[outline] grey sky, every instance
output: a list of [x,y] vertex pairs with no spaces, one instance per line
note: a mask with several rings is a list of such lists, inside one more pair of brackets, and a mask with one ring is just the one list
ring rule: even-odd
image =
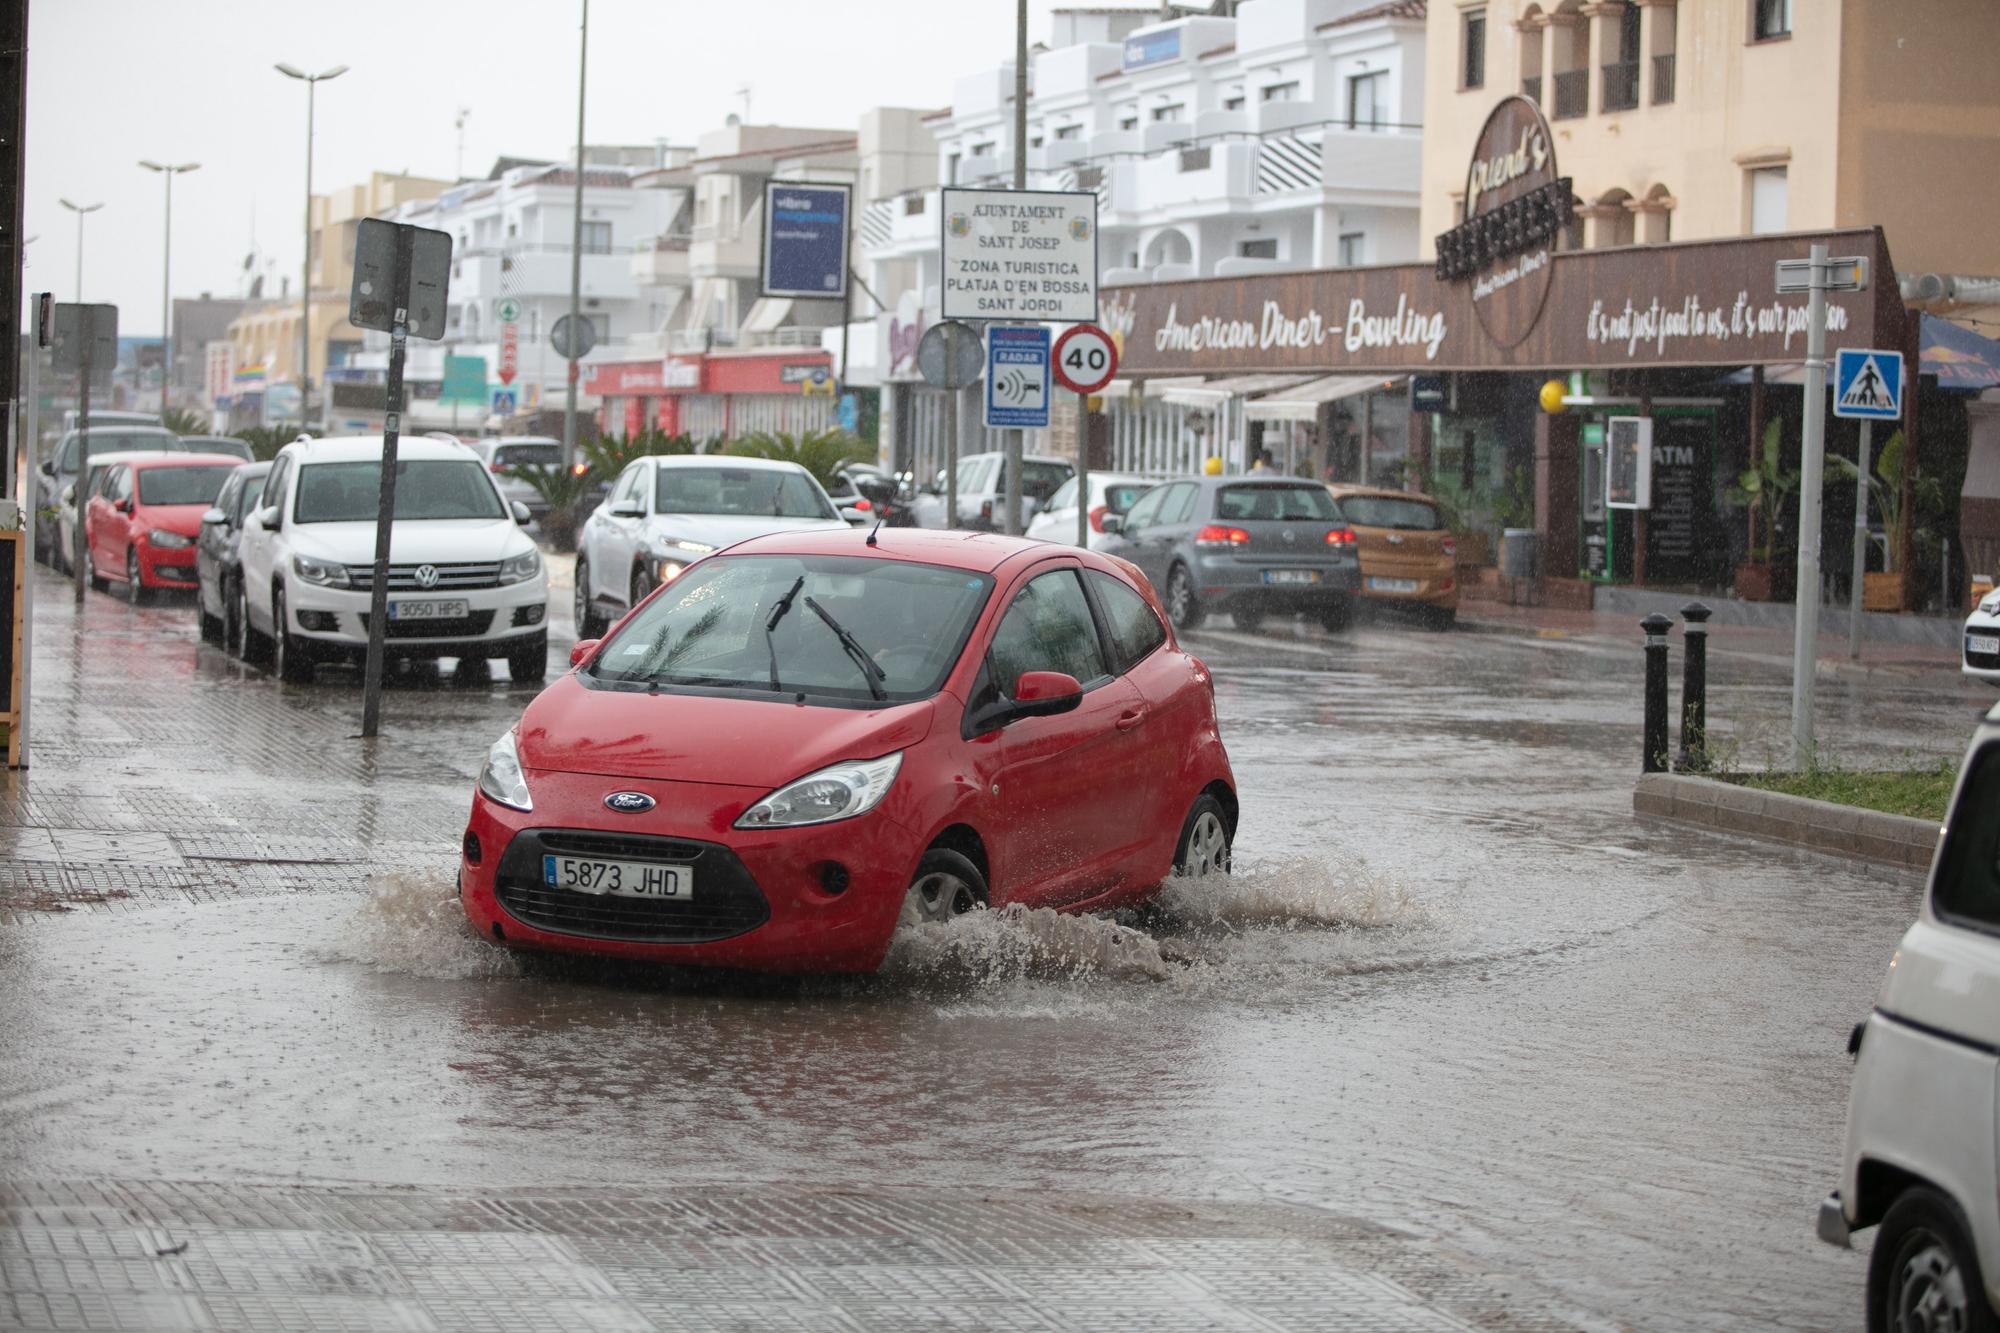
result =
[[[464,169],[482,175],[497,155],[558,156],[574,138],[577,0],[354,0],[339,4],[271,0],[32,0],[25,217],[28,288],[75,300],[76,219],[56,201],[106,204],[86,220],[84,298],[119,304],[122,334],[159,333],[163,183],[137,161],[201,162],[201,169],[174,182],[174,295],[240,295],[251,243],[283,274],[296,284],[301,252],[305,87],[271,68],[277,60],[315,71],[346,62],[352,71],[320,87],[314,185],[324,188],[360,180],[373,168],[450,177],[456,165],[455,109],[469,106]],[[689,142],[742,105],[736,89],[751,84],[752,121],[850,127],[870,105],[947,106],[955,77],[1005,60],[1012,51],[1014,0],[592,0],[588,137],[594,142]],[[1046,40],[1052,0],[1031,0],[1031,39]]]

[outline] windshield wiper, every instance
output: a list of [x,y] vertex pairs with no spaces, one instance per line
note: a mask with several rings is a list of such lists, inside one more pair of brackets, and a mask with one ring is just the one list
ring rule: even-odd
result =
[[886,673],[846,628],[841,625],[810,595],[804,599],[809,609],[822,619],[838,638],[843,648],[862,670],[872,696],[878,702],[887,698],[880,682],[886,679]]
[[778,623],[789,611],[805,580],[805,576],[801,574],[790,588],[775,604],[771,613],[767,619],[765,631],[767,650],[769,657],[769,682],[773,692],[781,692],[777,659],[773,634]]

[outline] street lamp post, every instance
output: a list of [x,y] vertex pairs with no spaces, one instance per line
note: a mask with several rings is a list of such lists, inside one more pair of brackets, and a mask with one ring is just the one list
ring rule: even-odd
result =
[[580,298],[584,195],[585,149],[585,97],[587,82],[588,0],[581,1],[578,108],[572,230],[572,247],[569,304],[569,350],[565,353],[568,363],[561,464],[567,469],[575,464],[578,432],[577,408],[579,365],[578,339],[581,322]]
[[302,432],[308,427],[307,408],[309,381],[312,218],[311,211],[315,98],[317,82],[335,79],[350,68],[343,64],[317,74],[308,74],[285,63],[277,63],[274,68],[289,78],[305,82],[308,87],[308,116],[306,153],[304,238],[305,242],[302,270],[300,359],[299,363],[300,425]]
[[84,218],[90,213],[96,211],[104,206],[102,202],[85,205],[79,205],[63,197],[58,203],[77,214],[77,243],[75,268],[76,300],[80,305],[83,299],[82,282],[83,258]]
[[171,324],[171,188],[174,175],[199,170],[200,163],[164,164],[142,159],[138,164],[143,168],[163,175],[165,188],[163,255],[162,338],[162,371],[161,406],[163,419],[169,409],[169,396],[173,370]]

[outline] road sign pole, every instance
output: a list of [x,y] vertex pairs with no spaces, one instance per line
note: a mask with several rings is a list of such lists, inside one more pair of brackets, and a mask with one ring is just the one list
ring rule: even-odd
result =
[[89,475],[89,415],[93,345],[96,335],[94,307],[79,304],[77,324],[81,338],[78,407],[78,455],[76,476],[72,486],[75,508],[72,553],[74,572],[73,601],[78,608],[82,607],[88,574],[86,537],[84,526],[86,480]]
[[[370,609],[364,679],[363,738],[373,738],[378,734],[386,632],[387,602],[401,413],[403,408],[405,359],[411,294],[414,228],[397,228],[391,299],[393,318],[387,378],[381,476],[379,491],[376,540],[370,591]],[[284,625],[274,627],[277,633],[285,633]]]
[[1078,418],[1076,475],[1078,518],[1078,546],[1085,548],[1089,547],[1089,436],[1090,430],[1089,395],[1080,391],[1077,395]]
[[1869,528],[1869,477],[1871,464],[1872,422],[1865,419],[1859,423],[1859,450],[1853,537],[1851,609],[1849,623],[1849,657],[1856,660],[1860,657],[1862,637],[1863,593],[1865,578],[1865,559]]
[[[946,506],[944,527],[948,529],[958,527],[957,489],[959,444],[958,435],[959,400],[962,390],[954,378],[945,391],[944,418],[944,443],[946,486]],[[958,352],[958,330],[955,322],[947,321],[945,329],[945,362],[948,367],[956,367]]]
[[1802,771],[1814,761],[1814,678],[1820,605],[1822,498],[1826,396],[1825,342],[1827,246],[1817,243],[1811,248],[1800,504],[1799,545],[1796,589],[1792,737],[1792,767]]
[[[23,510],[23,558],[32,561],[37,551],[36,528],[40,521],[38,477],[40,464],[39,403],[40,366],[49,297],[43,293],[33,298],[27,347],[25,422],[19,453],[24,462],[18,496]],[[34,652],[35,577],[31,564],[25,576],[23,606],[20,764],[24,769],[30,765],[32,684]]]

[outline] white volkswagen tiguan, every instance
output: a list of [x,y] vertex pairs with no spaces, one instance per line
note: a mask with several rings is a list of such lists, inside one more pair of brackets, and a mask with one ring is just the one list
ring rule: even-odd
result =
[[[395,518],[392,524],[386,638],[390,657],[458,658],[461,664],[502,657],[514,680],[541,680],[547,668],[547,575],[537,547],[520,529],[528,515],[503,499],[485,465],[460,443],[406,437],[399,442]],[[268,476],[260,510],[242,534],[240,606],[247,655],[269,659],[285,679],[307,680],[316,660],[361,660],[367,643],[383,445],[380,436],[296,440],[279,451]]]

